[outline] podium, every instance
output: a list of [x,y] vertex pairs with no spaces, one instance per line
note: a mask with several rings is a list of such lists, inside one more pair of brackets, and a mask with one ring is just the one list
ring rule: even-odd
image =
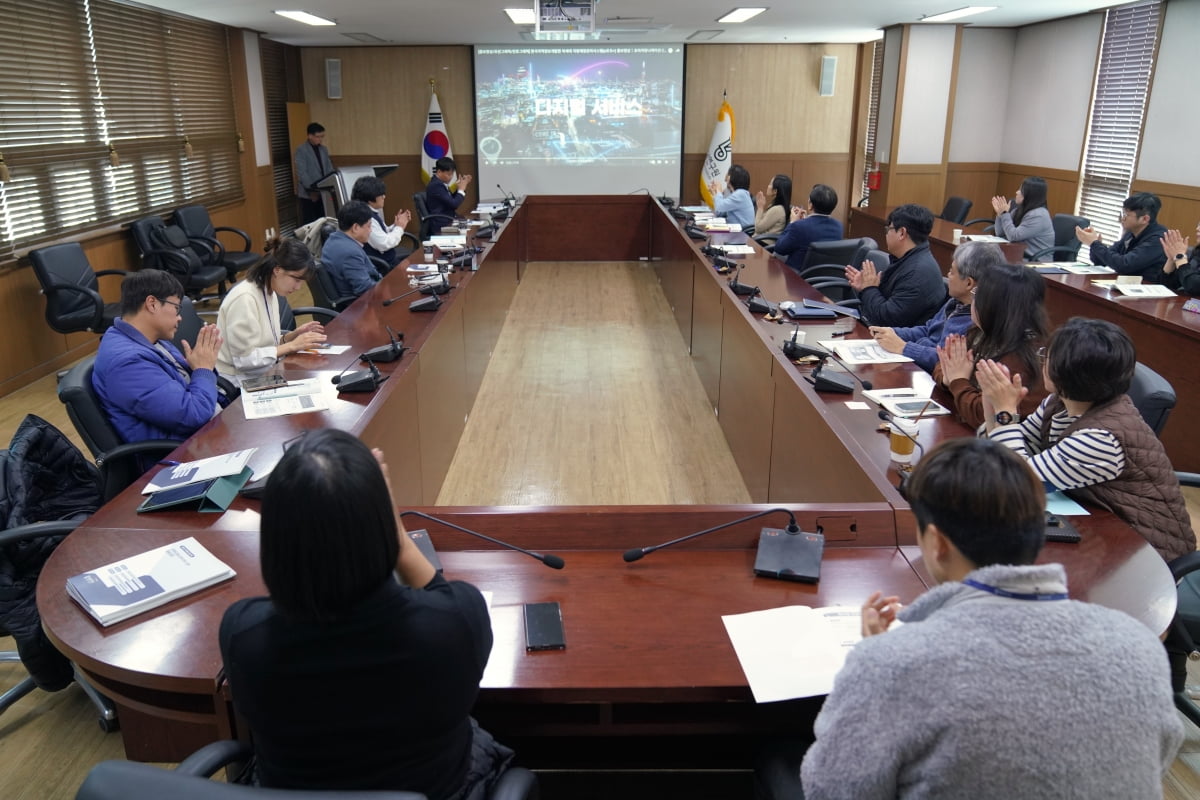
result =
[[313,185],[321,192],[325,216],[336,217],[338,209],[350,200],[354,184],[360,177],[369,176],[381,178],[398,168],[398,164],[386,164],[382,165],[354,165],[335,169],[324,176]]

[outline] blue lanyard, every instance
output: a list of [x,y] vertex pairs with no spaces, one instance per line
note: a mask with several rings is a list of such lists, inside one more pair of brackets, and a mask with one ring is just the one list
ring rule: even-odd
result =
[[1018,593],[981,583],[972,579],[968,579],[961,582],[965,585],[998,596],[1010,599],[1033,601],[1055,601],[1068,599],[1068,593],[1054,593],[1050,594],[1032,593]]

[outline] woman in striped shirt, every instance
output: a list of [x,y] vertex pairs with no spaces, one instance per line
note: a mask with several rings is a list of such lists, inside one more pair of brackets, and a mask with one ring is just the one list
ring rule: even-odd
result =
[[1196,542],[1179,484],[1161,443],[1144,421],[1127,394],[1137,360],[1132,343],[1125,331],[1110,322],[1074,317],[1054,333],[1047,348],[1041,351],[1043,380],[1051,393],[1027,419],[1017,417],[1018,403],[1028,392],[1021,377],[996,361],[979,361],[975,372],[983,397],[985,434],[1022,454],[1048,488],[1066,490],[1072,497],[1111,510],[1142,535],[1167,561],[1196,549]]

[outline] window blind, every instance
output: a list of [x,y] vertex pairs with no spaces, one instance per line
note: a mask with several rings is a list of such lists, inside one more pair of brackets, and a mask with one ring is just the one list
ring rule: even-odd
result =
[[0,261],[45,242],[112,225],[195,201],[211,206],[243,198],[227,40],[223,26],[103,0],[46,0],[30,5],[0,0],[6,23],[0,29],[0,145],[12,177],[0,187]]
[[287,62],[289,46],[268,39],[260,39],[260,51],[267,118],[269,144],[271,155],[273,186],[280,234],[291,233],[299,223],[298,209],[292,163],[293,157],[290,146],[287,106],[288,98]]
[[1148,92],[1161,25],[1161,2],[1155,0],[1107,10],[1085,148],[1084,160],[1077,206],[1079,214],[1088,218],[1109,244],[1121,236],[1120,217],[1123,202],[1128,197],[1136,164]]
[[881,39],[873,43],[872,71],[870,80],[868,113],[865,137],[863,173],[861,183],[861,205],[868,206],[870,193],[868,182],[868,174],[876,164],[876,144],[883,60],[884,41]]

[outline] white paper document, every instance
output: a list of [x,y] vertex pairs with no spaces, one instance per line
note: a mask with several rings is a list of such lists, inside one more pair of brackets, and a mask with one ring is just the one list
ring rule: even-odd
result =
[[350,350],[350,345],[337,345],[325,343],[319,347],[304,351],[324,355],[337,355]]
[[242,471],[257,448],[250,448],[203,459],[168,466],[156,474],[147,486],[142,490],[142,494],[149,494],[169,488],[176,488],[220,477],[236,475]]
[[756,251],[752,246],[741,244],[728,244],[724,245],[717,245],[716,249],[720,250],[727,254],[736,255],[752,254]]
[[888,352],[872,339],[855,339],[853,340],[825,340],[819,342],[820,346],[832,351],[843,361],[849,364],[899,363],[910,362],[913,360],[903,355]]
[[431,236],[429,243],[442,250],[448,250],[466,247],[466,237],[464,233],[463,235],[437,235]]
[[1114,274],[1114,270],[1106,266],[1100,265],[1094,265],[1078,263],[1070,264],[1062,263],[1064,264],[1052,264],[1058,266],[1070,273],[1082,275],[1101,274]]
[[682,206],[679,208],[683,211],[694,214],[699,213],[711,213],[711,209],[705,205],[690,205],[688,206]]
[[1124,284],[1118,283],[1111,287],[1128,297],[1175,297],[1176,293],[1166,286],[1155,284]]
[[965,234],[961,237],[963,241],[968,241],[992,243],[1008,243],[1008,240],[998,236],[987,234]]
[[[294,382],[283,387],[242,396],[246,419],[259,419],[292,414],[330,409],[332,399],[336,394],[331,384],[318,378],[311,378]],[[326,383],[331,390],[325,390]]]
[[931,400],[928,394],[920,395],[915,389],[884,389],[880,390],[863,390],[863,396],[876,403],[895,416],[910,418],[919,416],[923,417],[941,415],[950,413],[947,409],[936,402]]
[[815,608],[803,606],[786,606],[778,608],[721,617],[757,703],[766,703],[828,694],[849,652],[861,639],[861,608],[842,606]]

